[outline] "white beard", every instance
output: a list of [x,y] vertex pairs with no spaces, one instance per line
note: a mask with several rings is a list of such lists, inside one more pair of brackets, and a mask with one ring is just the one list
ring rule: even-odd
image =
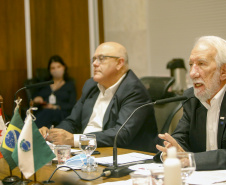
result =
[[205,102],[213,97],[220,88],[220,68],[218,71],[217,69],[210,81],[209,84],[205,84],[204,82],[204,85],[209,85],[207,86],[206,86],[206,90],[202,92],[199,90],[194,88],[194,93],[195,95],[200,101]]

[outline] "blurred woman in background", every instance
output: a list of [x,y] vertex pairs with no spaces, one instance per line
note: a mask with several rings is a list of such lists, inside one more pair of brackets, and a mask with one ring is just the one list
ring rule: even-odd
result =
[[69,79],[67,72],[67,67],[62,58],[58,55],[54,55],[49,59],[48,66],[48,70],[50,78],[47,80],[53,80],[54,84],[49,85],[51,86],[46,86],[40,89],[34,96],[33,101],[35,106],[39,107],[38,111],[34,111],[36,118],[35,122],[39,129],[44,126],[49,127],[52,125],[56,125],[66,117],[70,114],[71,110],[76,102],[76,94],[75,85],[74,81]]

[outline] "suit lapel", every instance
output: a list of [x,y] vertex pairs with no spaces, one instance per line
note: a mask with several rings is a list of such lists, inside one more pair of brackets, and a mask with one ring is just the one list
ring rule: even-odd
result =
[[195,137],[199,138],[198,142],[200,143],[198,145],[202,147],[201,151],[205,151],[206,149],[206,121],[207,111],[205,107],[203,106],[202,106],[198,108],[196,114],[196,119],[197,117],[196,124],[197,122],[196,126],[197,125],[195,129],[196,135]]
[[226,119],[226,97],[225,94],[221,105],[219,117],[218,128],[218,147],[219,149],[222,148],[221,143],[223,135],[225,131]]
[[[107,123],[110,118],[110,114],[112,111],[112,114],[117,115],[118,110],[117,107],[117,97],[118,96],[114,95],[108,106],[108,107],[104,116],[103,123],[103,129],[104,127]],[[111,107],[114,106],[114,108]]]
[[116,115],[118,116],[119,109],[118,106],[119,106],[118,103],[118,97],[121,97],[122,95],[121,91],[123,91],[125,83],[126,84],[128,80],[128,79],[132,79],[131,74],[133,74],[131,70],[129,70],[116,91],[112,99],[109,104],[105,114],[104,116],[103,123],[103,129],[104,127],[107,123],[109,120],[111,115],[109,114],[112,113],[112,115]]
[[90,118],[93,111],[93,107],[94,107],[96,101],[99,94],[99,92],[97,89],[93,94],[86,99],[84,103],[83,108],[82,123],[83,123],[82,126],[82,130],[83,132],[86,127],[88,123]]

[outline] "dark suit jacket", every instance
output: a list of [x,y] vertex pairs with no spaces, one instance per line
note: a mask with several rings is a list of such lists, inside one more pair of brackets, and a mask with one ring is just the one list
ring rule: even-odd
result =
[[[97,146],[100,147],[113,146],[114,139],[116,134],[118,130],[134,110],[138,107],[146,103],[150,102],[149,96],[144,86],[136,76],[130,69],[118,88],[111,101],[108,107],[104,116],[103,125],[103,131],[94,133],[96,136],[97,142]],[[118,135],[117,146],[127,148],[141,150],[146,151],[155,152],[156,150],[155,146],[157,137],[157,129],[153,106],[146,106],[136,111],[123,128]],[[71,115],[61,122],[58,128],[62,128],[74,134],[83,132],[87,125],[93,110],[94,105],[98,96],[100,92],[95,81],[91,78],[84,84],[82,95],[80,99],[73,108]]]
[[[226,94],[224,97],[221,106],[219,118],[218,131],[218,150],[206,151],[206,126],[207,110],[202,104],[194,95],[193,87],[185,91],[184,95],[190,98],[184,102],[183,109],[183,115],[177,126],[177,127],[172,135],[178,142],[182,146],[185,151],[189,151],[194,152],[197,170],[213,170],[226,169],[226,134],[225,130],[226,118]],[[224,117],[224,120],[220,120],[220,117]],[[157,157],[154,158],[157,160]]]

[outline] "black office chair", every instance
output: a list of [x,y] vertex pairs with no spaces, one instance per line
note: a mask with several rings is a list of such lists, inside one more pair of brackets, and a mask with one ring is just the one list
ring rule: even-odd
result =
[[[163,134],[170,131],[169,130],[170,126],[174,117],[182,107],[182,103],[179,101],[177,102],[173,102],[165,104],[158,105],[154,105],[155,115],[157,125],[159,134],[160,133]],[[174,120],[176,123],[177,124],[180,118],[180,117],[176,119],[178,120]]]
[[175,81],[175,78],[173,77],[163,77],[152,76],[148,76],[140,78],[141,81],[144,85],[148,91],[153,102],[154,101],[161,99],[172,97],[176,95],[175,93],[169,91],[169,89]]

